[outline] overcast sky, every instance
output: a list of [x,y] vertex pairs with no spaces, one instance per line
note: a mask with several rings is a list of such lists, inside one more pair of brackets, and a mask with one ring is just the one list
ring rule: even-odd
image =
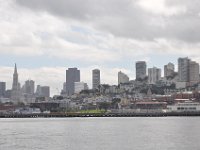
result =
[[0,0],[0,81],[7,81],[7,88],[11,87],[14,62],[18,65],[19,80],[23,85],[25,80],[30,79],[35,80],[36,84],[46,85],[50,85],[52,94],[58,94],[62,87],[62,84],[65,80],[65,70],[69,67],[78,67],[81,71],[81,80],[91,85],[91,70],[95,68],[101,69],[102,83],[117,84],[117,72],[120,70],[128,74],[132,80],[135,76],[135,61],[142,60],[147,61],[149,67],[157,66],[163,69],[163,65],[172,62],[177,66],[177,58],[187,56],[200,63],[200,0],[100,0]]

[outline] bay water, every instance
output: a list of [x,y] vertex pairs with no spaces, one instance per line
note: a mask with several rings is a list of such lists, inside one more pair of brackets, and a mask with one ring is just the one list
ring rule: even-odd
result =
[[131,117],[129,118],[16,118],[0,119],[0,150],[72,150],[200,150],[200,117]]

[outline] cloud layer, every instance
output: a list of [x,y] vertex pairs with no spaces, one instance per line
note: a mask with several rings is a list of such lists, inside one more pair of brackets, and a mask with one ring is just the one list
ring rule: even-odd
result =
[[0,8],[1,14],[1,22],[0,20],[1,33],[0,37],[2,40],[0,44],[0,53],[24,56],[39,56],[54,57],[63,59],[80,60],[101,64],[103,62],[111,62],[140,56],[145,57],[155,52],[163,53],[188,55],[188,49],[191,55],[196,55],[196,51],[199,49],[200,29],[198,28],[200,24],[200,13],[197,6],[200,6],[200,2],[196,0],[193,5],[187,1],[171,0],[113,0],[107,1],[85,0],[83,4],[81,0],[60,0],[56,1],[52,0],[11,0],[5,1],[1,0],[2,4]]
[[100,1],[96,0],[85,0],[83,4],[81,0],[67,0],[69,1],[61,0],[57,1],[51,0],[29,0],[31,1],[23,0],[17,0],[17,2],[20,6],[24,6],[29,8],[34,11],[47,12],[55,16],[63,17],[63,19],[71,19],[92,26],[96,29],[105,31],[117,36],[132,38],[143,40],[153,40],[159,38],[164,38],[182,40],[188,42],[198,42],[199,40],[200,30],[198,30],[199,22],[199,9],[200,3],[198,0],[194,0],[192,3],[188,0],[122,0],[109,0],[111,1],[104,0]]

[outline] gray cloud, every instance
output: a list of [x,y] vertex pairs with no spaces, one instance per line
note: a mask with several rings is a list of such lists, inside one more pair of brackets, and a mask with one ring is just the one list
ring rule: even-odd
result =
[[[17,4],[21,6],[27,7],[35,11],[42,11],[47,12],[60,17],[77,20],[85,23],[92,24],[94,28],[106,32],[108,32],[116,36],[136,39],[143,40],[154,40],[160,38],[173,39],[180,40],[186,42],[199,42],[200,36],[200,29],[198,28],[200,24],[200,20],[199,11],[200,1],[196,0],[192,2],[189,0],[166,0],[164,4],[169,10],[165,10],[167,14],[170,10],[170,8],[173,8],[175,12],[177,6],[177,12],[179,7],[183,7],[186,9],[185,12],[169,15],[163,15],[163,13],[154,14],[150,11],[146,10],[142,8],[138,5],[139,0],[100,0],[102,1],[94,0],[55,0],[16,0]],[[157,7],[157,3],[152,3],[153,6]]]

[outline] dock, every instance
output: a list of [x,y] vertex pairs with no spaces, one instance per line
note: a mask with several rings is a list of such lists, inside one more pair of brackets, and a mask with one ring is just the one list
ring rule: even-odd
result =
[[59,118],[82,117],[179,117],[200,116],[200,112],[165,112],[163,113],[103,113],[105,114],[91,113],[86,114],[78,113],[56,113],[42,114],[44,113],[36,114],[0,114],[0,118]]

